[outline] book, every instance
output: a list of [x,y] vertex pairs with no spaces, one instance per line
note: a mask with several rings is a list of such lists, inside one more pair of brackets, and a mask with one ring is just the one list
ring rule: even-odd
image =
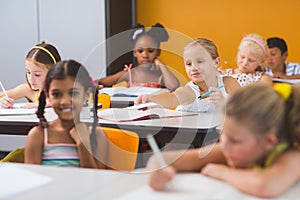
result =
[[157,94],[163,92],[169,92],[169,90],[165,88],[158,88],[142,87],[138,86],[132,87],[128,87],[121,86],[117,87],[106,87],[99,90],[99,93],[105,93],[111,96],[112,97],[136,97],[140,95],[147,94]]
[[145,104],[123,108],[113,108],[105,109],[98,111],[98,117],[101,119],[118,122],[136,121],[139,120],[155,119],[164,118],[170,118],[186,116],[190,116],[197,115],[197,113],[186,112],[182,112],[174,110],[165,109],[165,108],[154,107],[145,110],[145,108],[148,108],[152,106],[157,106],[153,103],[149,103]]
[[30,109],[20,108],[16,108],[6,109],[2,108],[1,110],[0,108],[0,116],[16,115],[34,115],[36,111],[36,109]]
[[272,81],[278,83],[286,83],[300,85],[300,79],[285,79],[277,78],[273,78]]

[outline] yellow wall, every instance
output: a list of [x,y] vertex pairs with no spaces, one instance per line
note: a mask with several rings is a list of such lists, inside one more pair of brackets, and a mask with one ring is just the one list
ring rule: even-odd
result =
[[162,44],[162,49],[167,50],[162,53],[161,58],[165,63],[173,68],[186,77],[181,56],[183,47],[185,42],[192,38],[203,37],[210,39],[216,43],[221,57],[221,64],[224,65],[224,61],[227,61],[231,67],[235,67],[235,60],[237,51],[237,47],[242,37],[247,34],[255,32],[266,38],[276,36],[284,38],[288,44],[289,52],[288,61],[293,61],[300,62],[300,0],[253,0],[249,1],[233,0],[216,0],[212,1],[204,0],[136,0],[137,6],[137,22],[146,26],[150,26],[157,22],[161,23],[169,30],[175,34],[171,33],[169,42],[173,45],[179,43],[180,45],[176,47],[168,47],[167,44]]

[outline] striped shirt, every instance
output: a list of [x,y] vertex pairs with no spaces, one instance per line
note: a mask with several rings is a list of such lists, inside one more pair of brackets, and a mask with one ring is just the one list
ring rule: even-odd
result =
[[46,127],[44,130],[44,147],[42,157],[42,165],[62,166],[65,167],[80,167],[80,161],[76,145],[74,144],[66,144],[62,143],[52,144],[48,144],[48,130]]
[[[285,62],[286,73],[284,73],[288,76],[290,76],[300,74],[300,65],[299,63],[291,62]],[[271,77],[273,76],[273,73],[271,69],[269,68],[267,68],[266,73],[267,74]]]

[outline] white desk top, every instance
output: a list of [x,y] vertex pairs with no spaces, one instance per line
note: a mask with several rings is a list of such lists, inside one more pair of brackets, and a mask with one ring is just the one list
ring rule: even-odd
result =
[[[99,120],[99,123],[104,124],[110,124],[131,125],[135,126],[156,127],[163,127],[178,128],[201,129],[206,129],[215,127],[221,124],[218,121],[217,114],[213,113],[199,113],[198,115],[192,116],[188,116],[171,118],[153,119],[149,120],[145,120],[126,122],[114,122],[106,120]],[[3,122],[39,122],[35,114],[33,115],[18,115],[4,116],[0,116],[0,121]],[[48,121],[51,121],[57,118],[56,114],[54,112],[51,108],[47,108],[45,114],[45,116]],[[82,119],[83,122],[92,122],[92,119]]]
[[[107,170],[80,169],[76,168],[64,168],[44,166],[19,164],[7,164],[52,178],[51,182],[34,189],[21,193],[10,198],[15,200],[40,199],[48,200],[57,199],[88,199],[114,199],[123,200],[128,199],[132,200],[137,199],[150,200],[154,199],[158,200],[175,199],[225,199],[238,199],[251,200],[260,199],[242,193],[231,186],[223,182],[203,176],[199,173],[185,174],[178,174],[173,181],[169,190],[162,192],[155,192],[147,186],[147,174],[141,171],[134,173],[126,173]],[[277,199],[287,200],[299,199],[300,189],[300,182],[286,193]]]

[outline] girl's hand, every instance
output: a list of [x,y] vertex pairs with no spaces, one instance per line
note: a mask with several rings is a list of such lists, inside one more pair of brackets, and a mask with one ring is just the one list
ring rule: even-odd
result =
[[169,167],[162,169],[160,169],[156,171],[150,173],[148,181],[149,186],[153,189],[159,191],[165,189],[167,185],[174,177],[176,173],[174,167],[170,166]]
[[139,96],[135,99],[134,104],[136,105],[144,103],[153,102],[151,101],[152,95],[141,95]]
[[211,177],[217,179],[221,180],[222,179],[221,175],[223,174],[221,173],[226,173],[226,171],[228,168],[229,167],[221,164],[216,164],[210,163],[208,164],[202,168],[201,172],[203,175]]
[[210,95],[210,101],[219,108],[220,108],[225,105],[226,101],[225,97],[222,94],[220,90],[220,89],[214,87],[211,87],[210,86],[209,91],[213,92]]
[[76,145],[79,145],[81,143],[87,144],[83,142],[86,140],[89,141],[89,129],[85,123],[81,122],[76,124],[75,125],[70,131],[70,134],[74,141],[75,141]]
[[1,98],[0,101],[1,108],[13,108],[14,103],[14,99],[13,99],[5,96]]
[[38,108],[38,103],[27,103],[29,104],[22,105],[21,108],[25,108],[29,109],[34,108]]
[[150,70],[153,71],[161,71],[161,67],[165,65],[164,64],[161,60],[160,61],[157,57],[154,61],[154,62],[151,67]]

